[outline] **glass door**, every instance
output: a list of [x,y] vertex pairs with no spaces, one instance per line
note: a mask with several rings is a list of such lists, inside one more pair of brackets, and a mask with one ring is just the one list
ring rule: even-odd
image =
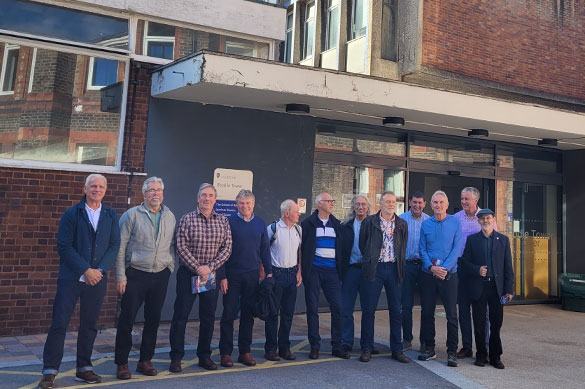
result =
[[527,300],[542,300],[557,296],[557,280],[559,268],[562,261],[562,251],[561,240],[562,234],[559,186],[551,185],[504,181],[497,181],[498,206],[497,213],[497,219],[499,230],[509,236],[511,240],[512,256],[515,275],[515,294],[520,298]]

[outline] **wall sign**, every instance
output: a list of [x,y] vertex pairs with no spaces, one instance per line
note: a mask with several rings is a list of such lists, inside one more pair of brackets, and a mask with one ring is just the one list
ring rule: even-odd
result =
[[246,170],[236,170],[232,169],[216,168],[213,174],[213,184],[217,191],[217,200],[213,210],[219,214],[229,216],[237,212],[236,202],[235,199],[240,190],[245,189],[252,190],[253,184],[253,175],[252,171]]
[[307,203],[305,198],[298,198],[297,200],[297,204],[299,207],[299,212],[302,214],[306,213],[307,211],[306,212]]

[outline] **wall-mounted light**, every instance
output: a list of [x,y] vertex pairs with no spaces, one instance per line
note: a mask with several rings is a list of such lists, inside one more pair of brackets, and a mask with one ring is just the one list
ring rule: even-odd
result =
[[538,145],[541,146],[555,147],[558,146],[558,142],[557,139],[551,138],[544,138],[539,140],[538,141]]
[[310,106],[306,104],[305,104],[289,103],[291,104],[286,104],[285,108],[287,113],[302,114],[309,114],[310,112]]
[[468,137],[477,138],[485,138],[489,137],[489,131],[485,129],[470,129],[468,132]]
[[400,126],[404,126],[405,124],[405,119],[401,117],[384,117],[382,121],[383,125],[389,125]]

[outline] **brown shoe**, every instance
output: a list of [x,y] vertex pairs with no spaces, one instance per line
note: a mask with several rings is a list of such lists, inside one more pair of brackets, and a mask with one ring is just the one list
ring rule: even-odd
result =
[[52,389],[54,386],[55,375],[53,374],[44,374],[41,380],[38,385],[38,388],[43,389]]
[[117,365],[117,378],[121,380],[126,380],[131,379],[131,373],[129,369],[127,362],[126,364],[123,364]]
[[318,359],[319,357],[319,349],[317,348],[311,348],[311,350],[309,356],[310,359]]
[[393,352],[392,355],[392,359],[394,359],[402,363],[409,363],[410,361],[404,354],[403,352]]
[[238,362],[243,364],[247,366],[255,366],[256,364],[256,362],[251,355],[251,353],[243,353],[245,354],[240,354],[238,358]]
[[295,360],[296,358],[296,357],[290,350],[286,350],[284,351],[280,351],[278,355],[282,358],[286,360]]
[[200,358],[198,363],[198,367],[199,366],[207,370],[217,370],[218,368],[216,364],[209,358]]
[[370,350],[363,350],[359,359],[362,362],[368,362],[371,360],[372,356]]
[[221,355],[221,363],[220,361],[221,366],[226,367],[233,367],[233,362],[231,356],[228,354],[223,354],[225,355]]
[[266,351],[264,355],[265,359],[269,360],[270,361],[280,361],[281,358],[280,358],[276,352],[277,351]]
[[169,367],[169,371],[173,373],[178,373],[182,372],[181,360],[171,360],[170,366]]
[[473,357],[473,352],[471,349],[467,348],[462,348],[456,355],[457,358],[460,359],[469,358]]
[[75,381],[80,381],[92,384],[95,383],[101,383],[102,379],[101,377],[90,370],[91,371],[78,372],[77,371],[76,376]]
[[350,353],[342,349],[332,350],[332,355],[339,358],[344,359],[350,359]]
[[136,371],[143,374],[143,375],[150,376],[155,376],[159,373],[158,372],[154,367],[151,362],[152,361],[139,361],[136,368]]

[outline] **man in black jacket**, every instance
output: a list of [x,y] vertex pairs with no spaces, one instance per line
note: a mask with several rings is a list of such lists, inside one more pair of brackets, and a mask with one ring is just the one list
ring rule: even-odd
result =
[[363,255],[362,264],[363,276],[372,283],[369,294],[369,304],[361,310],[366,319],[366,338],[360,360],[364,362],[370,361],[374,338],[374,323],[376,306],[384,286],[387,298],[390,322],[390,343],[393,359],[403,363],[408,363],[409,359],[404,355],[401,339],[401,328],[402,324],[401,311],[401,284],[404,277],[406,247],[408,236],[408,228],[407,223],[395,214],[396,204],[396,195],[390,191],[384,191],[380,199],[380,212],[365,219],[361,226],[359,246]]
[[341,292],[341,263],[342,255],[341,226],[340,221],[332,215],[335,202],[329,193],[321,193],[316,198],[315,203],[318,209],[301,223],[302,231],[302,278],[305,288],[305,298],[307,314],[308,336],[311,347],[310,358],[315,359],[319,358],[320,343],[318,310],[320,289],[322,289],[329,304],[331,315],[331,337],[332,355],[346,360],[350,357],[349,352],[342,350]]
[[481,367],[485,366],[487,353],[485,341],[485,327],[486,305],[489,305],[490,332],[489,343],[489,352],[490,364],[499,369],[504,369],[504,365],[501,361],[502,348],[500,336],[500,331],[503,320],[503,304],[513,297],[514,280],[510,244],[508,237],[494,230],[495,214],[489,209],[482,209],[477,213],[478,221],[481,227],[481,231],[468,237],[466,243],[464,252],[460,260],[463,273],[462,276],[466,278],[465,291],[472,302],[472,311],[477,353],[475,364]]

